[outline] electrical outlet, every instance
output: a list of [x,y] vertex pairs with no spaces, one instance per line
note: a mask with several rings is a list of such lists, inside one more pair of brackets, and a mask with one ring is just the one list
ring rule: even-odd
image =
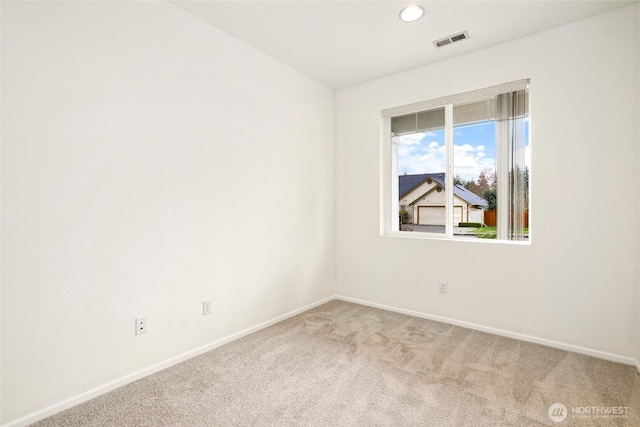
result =
[[447,293],[447,282],[445,281],[440,281],[440,289],[439,287],[440,293]]
[[138,335],[143,334],[147,332],[147,327],[146,318],[136,318],[135,321],[135,327],[136,325],[135,334]]
[[210,315],[211,313],[211,301],[209,300],[202,302],[202,314],[205,315]]

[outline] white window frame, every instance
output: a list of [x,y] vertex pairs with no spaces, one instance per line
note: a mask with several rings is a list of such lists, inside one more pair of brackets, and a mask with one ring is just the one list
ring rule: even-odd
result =
[[[527,241],[505,240],[505,226],[498,223],[498,239],[458,239],[453,236],[453,214],[454,194],[453,189],[454,177],[453,108],[454,104],[497,95],[524,89],[530,87],[530,79],[522,79],[485,88],[434,99],[382,110],[380,146],[380,187],[381,191],[380,206],[380,235],[385,236],[391,236],[424,239],[442,239],[468,242],[501,243],[524,245],[531,245],[531,233]],[[392,139],[391,122],[390,118],[440,108],[445,108],[445,142],[446,152],[445,195],[446,199],[445,208],[445,233],[409,232],[400,231],[398,202],[399,198],[397,164],[397,150]],[[506,182],[505,175],[509,172],[506,164],[507,148],[498,144],[496,150],[497,176],[502,178],[502,182]],[[498,204],[498,212],[504,212],[506,197],[499,193]],[[499,186],[499,192],[506,193],[506,186]],[[531,228],[531,206],[529,206],[529,228]],[[530,138],[531,127],[529,125],[529,142]],[[529,183],[529,194],[531,191],[531,183]],[[507,216],[498,214],[499,218]]]

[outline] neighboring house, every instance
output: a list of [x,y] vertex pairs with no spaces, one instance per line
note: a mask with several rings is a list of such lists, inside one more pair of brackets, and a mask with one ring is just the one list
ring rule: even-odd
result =
[[[399,198],[400,210],[406,210],[409,214],[409,223],[428,225],[445,225],[445,173],[431,173],[429,174],[403,175],[399,176]],[[474,193],[455,184],[454,189],[454,226],[462,222],[475,222],[484,223],[484,211],[488,206],[487,201]]]

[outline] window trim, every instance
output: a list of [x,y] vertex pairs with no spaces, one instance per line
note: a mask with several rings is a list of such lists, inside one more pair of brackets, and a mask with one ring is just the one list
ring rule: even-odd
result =
[[442,107],[448,104],[454,104],[473,100],[481,98],[494,96],[505,93],[525,89],[530,83],[530,79],[522,79],[488,87],[441,97],[428,100],[382,110],[381,114],[383,118],[388,118],[402,115],[415,113],[426,110]]
[[[526,89],[530,87],[530,79],[521,79],[502,84],[414,103],[382,110],[381,114],[380,163],[380,232],[381,236],[402,237],[424,239],[453,240],[457,241],[523,245],[531,245],[532,239],[530,233],[528,240],[523,241],[500,239],[458,239],[453,236],[453,215],[450,215],[454,200],[453,184],[454,180],[453,171],[453,163],[454,149],[446,149],[445,188],[446,196],[445,211],[446,218],[445,233],[430,233],[426,232],[414,233],[399,231],[400,227],[396,203],[399,198],[397,185],[392,185],[392,178],[398,176],[396,151],[393,145],[391,131],[391,118],[438,108],[445,108],[445,147],[453,147],[453,108],[454,104]],[[531,184],[529,190],[529,201],[531,190]],[[531,225],[531,214],[528,219]],[[529,141],[531,131],[529,126]],[[531,120],[531,112],[528,119]]]

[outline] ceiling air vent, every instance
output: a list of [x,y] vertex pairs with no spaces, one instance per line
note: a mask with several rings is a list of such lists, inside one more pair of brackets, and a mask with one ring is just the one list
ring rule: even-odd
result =
[[438,48],[447,45],[463,40],[468,39],[469,37],[468,33],[469,32],[466,31],[459,33],[437,40],[433,41],[434,45]]

